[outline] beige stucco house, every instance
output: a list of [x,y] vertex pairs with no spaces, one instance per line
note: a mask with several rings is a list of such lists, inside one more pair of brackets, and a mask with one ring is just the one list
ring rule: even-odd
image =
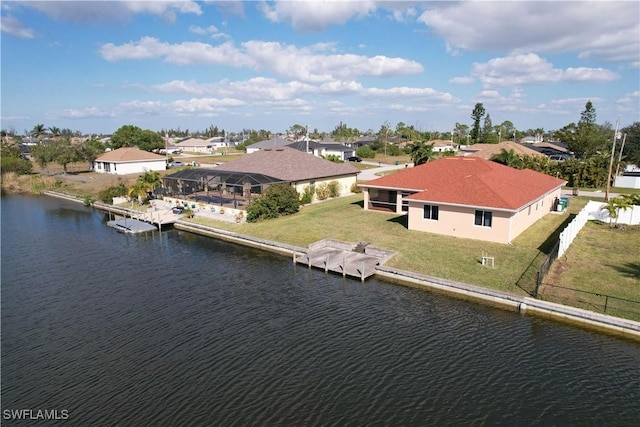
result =
[[111,151],[107,152],[98,157],[94,162],[94,171],[100,173],[105,173],[117,175],[121,175],[137,173],[143,173],[149,171],[162,171],[166,170],[166,157],[164,156],[142,150],[135,147],[124,147]]
[[565,181],[529,169],[518,170],[482,158],[462,157],[447,157],[361,184],[364,191],[364,209],[408,214],[408,229],[500,243],[509,243],[535,222],[554,209]]
[[249,174],[258,174],[268,176],[283,182],[289,182],[301,195],[307,187],[311,185],[317,187],[335,180],[340,186],[340,195],[351,193],[352,186],[356,184],[359,169],[348,163],[336,163],[317,157],[310,153],[306,153],[289,147],[281,147],[279,148],[263,148],[256,152],[245,155],[235,160],[219,166],[215,171],[238,172]]
[[179,149],[183,151],[201,153],[211,153],[216,149],[216,144],[209,140],[205,140],[198,138],[190,138],[175,144]]

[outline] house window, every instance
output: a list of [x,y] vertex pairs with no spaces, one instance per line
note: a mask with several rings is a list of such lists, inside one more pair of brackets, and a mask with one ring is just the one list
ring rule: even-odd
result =
[[434,205],[424,205],[423,215],[424,219],[427,219],[436,221],[438,220],[439,212],[439,207]]
[[476,210],[475,213],[475,225],[479,226],[490,227],[492,226],[492,212],[490,211]]
[[529,205],[528,210],[528,215],[532,214],[531,213],[531,205]]
[[409,206],[409,201],[404,198],[414,193],[408,192],[401,192],[402,202],[402,211],[404,212],[408,212]]
[[110,163],[104,163],[104,168],[105,172],[110,172]]

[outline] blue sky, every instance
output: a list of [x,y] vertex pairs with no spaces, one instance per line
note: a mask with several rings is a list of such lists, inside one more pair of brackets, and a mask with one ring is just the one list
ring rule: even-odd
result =
[[535,1],[414,2],[410,1],[255,1],[248,2],[70,1],[63,2],[7,1],[1,2],[1,127],[21,134],[38,124],[90,133],[111,133],[128,123],[154,130],[173,128],[203,130],[212,125],[231,132],[257,128],[281,133],[296,123],[329,132],[341,122],[364,131],[402,122],[422,131],[449,131],[458,123],[472,125],[471,113],[476,103],[482,102],[494,125],[510,120],[518,130],[536,129],[553,130],[578,121],[588,99],[594,103],[599,124],[618,120],[623,127],[640,120],[640,2],[634,1]]

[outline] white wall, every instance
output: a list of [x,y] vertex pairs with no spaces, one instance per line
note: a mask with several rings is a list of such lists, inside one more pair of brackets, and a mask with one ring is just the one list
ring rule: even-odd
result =
[[[603,202],[589,201],[584,210],[587,210],[588,220],[596,220],[609,223],[610,219],[609,213],[601,208],[607,204]],[[633,206],[627,209],[619,211],[617,222],[619,224],[640,225],[640,206]],[[615,223],[616,219],[611,220]]]
[[640,176],[616,176],[614,187],[640,189]]
[[[138,173],[143,173],[147,171],[162,171],[166,170],[166,161],[162,159],[150,161],[140,162],[112,163],[114,162],[96,162],[96,166],[94,167],[94,171],[100,173],[106,173],[116,175],[122,175]],[[109,171],[106,171],[105,167],[105,163],[109,163]]]

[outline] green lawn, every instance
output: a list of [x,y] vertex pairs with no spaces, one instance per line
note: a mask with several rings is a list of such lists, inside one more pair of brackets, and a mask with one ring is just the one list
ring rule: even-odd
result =
[[[623,229],[610,227],[608,223],[589,221],[580,232],[565,254],[555,264],[545,282],[556,286],[543,286],[541,293],[543,298],[598,311],[603,311],[607,304],[607,313],[640,321],[640,226],[627,226]],[[607,295],[614,298],[607,298],[601,295]]]
[[[261,238],[304,247],[315,241],[328,238],[351,242],[366,241],[377,247],[398,253],[385,265],[422,274],[473,284],[525,296],[523,289],[533,289],[536,271],[552,245],[549,235],[557,235],[561,226],[572,213],[577,213],[586,203],[586,199],[575,198],[569,206],[569,213],[561,215],[549,214],[508,245],[456,238],[409,230],[405,226],[405,216],[363,210],[363,196],[359,194],[305,206],[298,214],[258,223],[238,225],[200,218],[193,218],[195,222]],[[479,262],[483,251],[495,257],[495,268],[483,266]]]

